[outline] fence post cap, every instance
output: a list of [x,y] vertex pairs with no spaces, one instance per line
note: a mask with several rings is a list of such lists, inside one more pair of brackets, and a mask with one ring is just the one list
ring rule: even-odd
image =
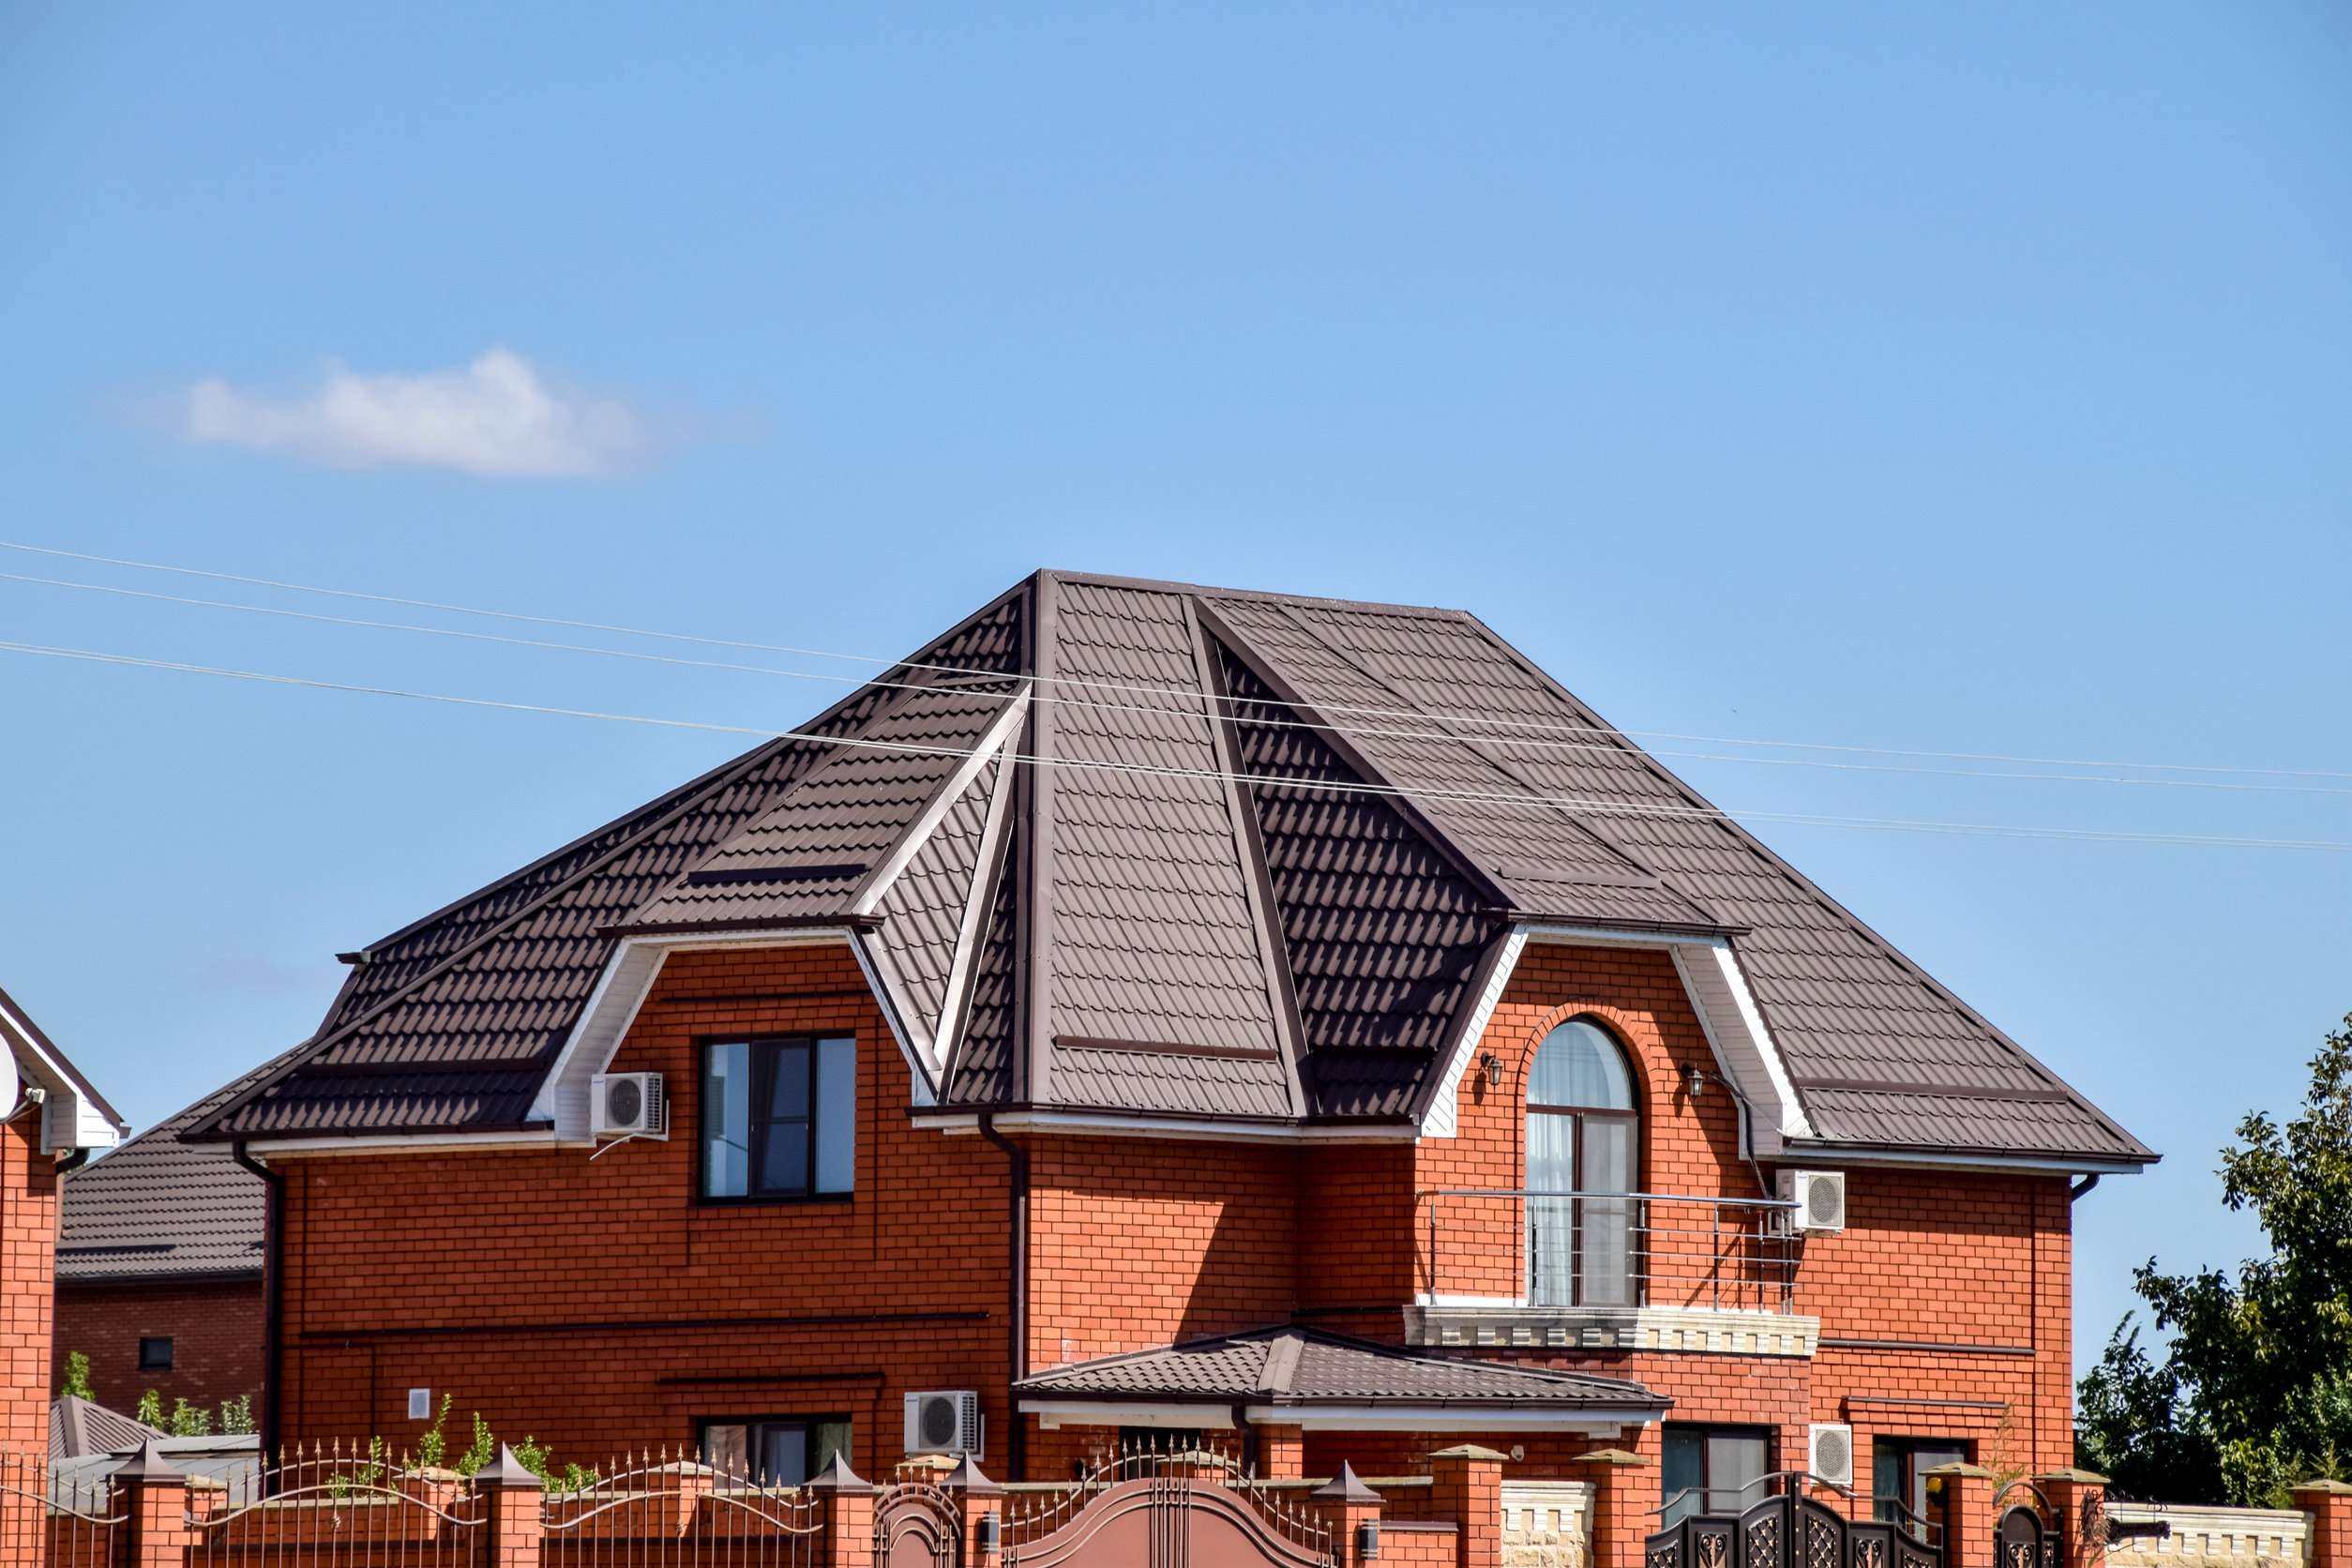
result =
[[477,1483],[503,1487],[544,1487],[543,1478],[523,1464],[509,1445],[502,1443],[496,1459],[477,1472],[475,1478]]
[[2315,1478],[2293,1485],[2289,1491],[2294,1495],[2310,1494],[2330,1496],[2344,1496],[2352,1495],[2352,1484],[2330,1478]]
[[1003,1488],[985,1475],[967,1454],[962,1455],[955,1466],[938,1484],[942,1489],[963,1493],[968,1496],[995,1496],[1003,1494]]
[[139,1451],[113,1472],[117,1480],[139,1480],[185,1479],[185,1473],[163,1455],[158,1440],[151,1438],[143,1441]]
[[837,1450],[825,1467],[805,1484],[808,1490],[846,1495],[871,1493],[874,1487],[853,1471],[840,1452]]
[[1310,1496],[1319,1500],[1335,1500],[1349,1503],[1376,1503],[1381,1500],[1380,1495],[1364,1483],[1353,1470],[1350,1462],[1344,1459],[1338,1471],[1332,1479],[1314,1489]]
[[1997,1472],[1985,1467],[1965,1462],[1952,1462],[1929,1468],[1920,1473],[1928,1476],[1940,1476],[1949,1478],[1991,1480],[1997,1478]]
[[2088,1470],[2069,1467],[2034,1475],[2031,1479],[2039,1483],[2055,1483],[2086,1485],[2105,1485],[2111,1478]]
[[1509,1456],[1496,1450],[1474,1444],[1461,1444],[1435,1451],[1428,1456],[1434,1459],[1444,1458],[1457,1458],[1496,1462],[1506,1462]]
[[1573,1456],[1568,1462],[1574,1464],[1591,1464],[1617,1467],[1647,1467],[1652,1462],[1642,1455],[1619,1447],[1604,1447]]

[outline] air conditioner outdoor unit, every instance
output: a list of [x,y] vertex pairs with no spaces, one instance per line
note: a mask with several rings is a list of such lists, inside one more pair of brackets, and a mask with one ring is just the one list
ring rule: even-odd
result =
[[668,1138],[667,1109],[662,1075],[656,1072],[593,1074],[591,1084],[592,1132],[596,1138]]
[[973,1391],[912,1392],[905,1395],[904,1413],[905,1451],[910,1455],[958,1455],[983,1460],[985,1430],[979,1395]]
[[1781,1200],[1794,1203],[1795,1209],[1784,1213],[1784,1219],[1791,1229],[1799,1231],[1843,1231],[1846,1219],[1846,1175],[1842,1172],[1786,1168],[1778,1173],[1778,1190]]
[[1852,1426],[1843,1424],[1816,1424],[1809,1426],[1807,1470],[1817,1478],[1849,1489],[1853,1485],[1853,1455]]

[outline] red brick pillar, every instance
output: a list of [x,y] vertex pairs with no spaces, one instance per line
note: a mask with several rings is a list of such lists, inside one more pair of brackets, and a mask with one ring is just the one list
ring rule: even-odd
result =
[[2310,1517],[2306,1561],[2309,1568],[2352,1568],[2352,1485],[2333,1480],[2312,1480],[2291,1489],[2295,1504]]
[[128,1561],[132,1568],[185,1568],[190,1547],[195,1545],[195,1530],[189,1526],[188,1477],[163,1456],[153,1439],[114,1473],[120,1510],[127,1519]]
[[1573,1462],[1595,1489],[1587,1526],[1592,1568],[1641,1568],[1647,1535],[1659,1527],[1653,1486],[1648,1472],[1651,1461],[1638,1454],[1621,1448],[1605,1448],[1579,1455]]
[[960,1508],[963,1548],[959,1560],[966,1568],[997,1568],[1001,1560],[1003,1487],[988,1478],[965,1455],[941,1482],[942,1488],[957,1499]]
[[807,1485],[827,1503],[826,1555],[822,1568],[874,1568],[874,1487],[856,1474],[837,1450],[830,1462]]
[[1296,1480],[1304,1478],[1304,1429],[1298,1425],[1261,1425],[1255,1427],[1258,1454],[1258,1475],[1268,1480]]
[[544,1525],[542,1479],[520,1462],[510,1447],[503,1444],[495,1460],[474,1477],[475,1485],[485,1504],[486,1515],[482,1528],[489,1532],[489,1568],[539,1568]]
[[41,1151],[42,1107],[29,1107],[0,1128],[0,1453],[46,1454],[53,1371],[53,1316],[54,1246],[58,1222],[58,1180],[55,1159]]
[[1457,1526],[1457,1568],[1500,1568],[1501,1468],[1506,1456],[1493,1450],[1475,1445],[1458,1445],[1430,1455],[1437,1518],[1453,1520]]
[[1382,1505],[1381,1496],[1361,1481],[1349,1461],[1344,1460],[1337,1475],[1309,1494],[1319,1521],[1330,1533],[1336,1568],[1362,1568],[1374,1558],[1367,1558],[1364,1547],[1371,1545],[1375,1554]]
[[2094,1521],[2103,1517],[2104,1488],[2108,1478],[2085,1470],[2067,1469],[2037,1475],[2032,1479],[2048,1502],[2062,1542],[2061,1568],[2088,1568],[2100,1546],[2099,1537],[2088,1537],[2084,1526],[2087,1512]]
[[1979,1465],[1956,1463],[1933,1468],[1924,1473],[1944,1480],[1943,1551],[1946,1568],[1995,1568],[1994,1472]]

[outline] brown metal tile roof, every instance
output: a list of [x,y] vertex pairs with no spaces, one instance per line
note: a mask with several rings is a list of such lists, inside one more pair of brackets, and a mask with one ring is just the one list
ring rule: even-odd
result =
[[1453,1406],[1470,1409],[1548,1409],[1664,1412],[1673,1402],[1632,1380],[1410,1352],[1309,1328],[1285,1325],[1063,1365],[1036,1373],[1013,1384],[1016,1398],[1091,1399],[1229,1406],[1237,1403],[1274,1405]]
[[[942,1103],[1273,1120],[1407,1117],[1434,1093],[1441,1051],[1509,923],[1531,920],[1729,938],[1824,1141],[2124,1161],[2152,1157],[2122,1130],[1468,614],[1041,572],[811,723],[373,946],[294,1069],[228,1108],[221,1137],[517,1126],[623,930],[686,931],[844,921],[877,865],[912,853],[875,907],[867,937],[898,1009],[941,1037],[949,1057]],[[988,827],[1001,761],[989,761],[953,802],[941,793],[1008,701],[1033,680],[1035,696],[1010,742],[1016,754],[1002,832]]]

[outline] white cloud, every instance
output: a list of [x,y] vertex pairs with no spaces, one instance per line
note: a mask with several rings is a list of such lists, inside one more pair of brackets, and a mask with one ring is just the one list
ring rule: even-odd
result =
[[487,477],[604,477],[634,469],[652,456],[656,444],[648,420],[626,401],[544,378],[529,361],[505,348],[491,348],[462,368],[411,374],[361,374],[330,363],[317,387],[299,396],[280,397],[241,389],[217,377],[201,380],[174,400],[170,424],[180,438],[193,444],[232,445],[337,467],[412,466],[446,469]]

